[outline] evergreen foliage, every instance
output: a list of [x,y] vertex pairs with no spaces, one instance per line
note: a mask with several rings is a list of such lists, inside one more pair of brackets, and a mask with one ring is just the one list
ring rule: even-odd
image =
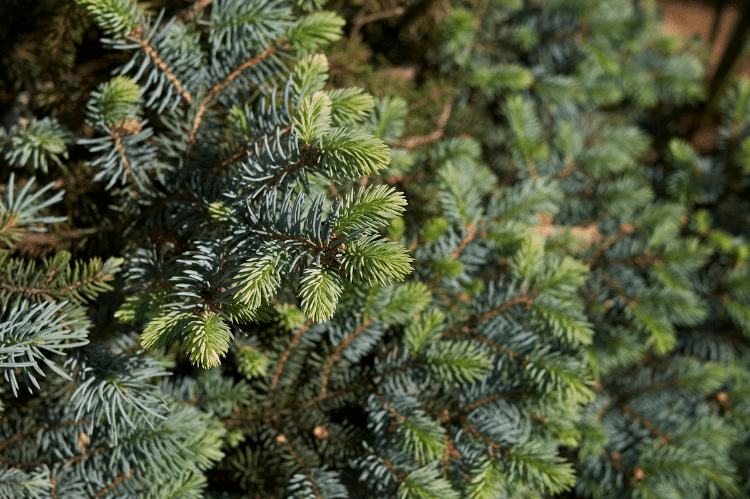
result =
[[[715,148],[699,153],[677,119],[704,99],[702,63],[692,48],[660,35],[654,2],[625,0],[333,2],[309,1],[216,0],[197,3],[183,12],[145,10],[129,0],[75,0],[101,31],[105,49],[121,54],[114,78],[99,83],[80,107],[91,134],[74,134],[52,115],[0,128],[7,182],[0,194],[0,368],[6,383],[0,390],[0,497],[194,497],[387,498],[412,499],[534,497],[742,497],[750,493],[750,403],[750,272],[749,267],[750,83],[738,80],[721,101]],[[29,253],[40,234],[57,234],[69,218],[55,215],[65,195],[53,180],[56,167],[66,171],[74,144],[87,153],[87,163],[74,167],[111,196],[110,214],[123,247],[110,248],[107,257],[76,258],[61,248]],[[397,81],[368,65],[368,53],[385,64],[394,44],[420,77]]]

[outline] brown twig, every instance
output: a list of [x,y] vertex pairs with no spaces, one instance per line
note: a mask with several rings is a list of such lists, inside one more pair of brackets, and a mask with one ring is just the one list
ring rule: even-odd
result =
[[473,22],[474,26],[479,27],[480,24],[486,10],[488,6],[490,0],[482,0],[482,2],[480,6],[477,11],[477,13],[473,20]]
[[212,3],[212,0],[197,0],[194,4],[187,8],[181,13],[179,17],[182,21],[186,23],[193,19],[196,19],[202,11]]
[[534,163],[532,159],[529,155],[525,155],[525,159],[531,176],[534,181],[538,181],[538,175],[535,164]]
[[407,108],[410,112],[420,108],[429,103],[434,102],[440,99],[445,93],[452,92],[452,89],[435,89],[430,92],[430,94],[413,103],[409,104]]
[[398,473],[397,469],[392,465],[388,459],[365,448],[364,451],[371,455],[375,456],[380,459],[383,464],[396,478],[399,483],[403,482],[407,475],[404,473]]
[[148,55],[157,66],[158,68],[166,73],[168,78],[176,87],[181,95],[188,103],[192,103],[192,95],[182,86],[182,82],[177,78],[164,61],[160,57],[154,48],[149,45],[148,40],[142,39],[139,44],[141,49]]
[[614,278],[605,271],[601,271],[601,277],[620,298],[628,307],[634,307],[636,304],[636,300],[628,295],[617,282],[615,282]]
[[366,0],[362,6],[352,18],[352,29],[349,36],[349,41],[355,41],[358,36],[360,31],[363,24],[362,20],[366,15],[367,10],[369,9],[374,2],[374,0]]
[[[207,180],[208,176],[217,172],[228,166],[230,164],[242,158],[250,151],[254,148],[254,145],[248,145],[230,156],[226,158],[216,165],[203,176],[203,181]],[[272,134],[270,139],[274,139],[278,136],[288,133],[291,129],[291,125],[287,125]],[[261,146],[263,141],[267,139],[264,138],[256,142],[256,145]]]
[[295,334],[280,360],[271,382],[268,392],[266,406],[268,409],[272,404],[274,394],[283,369],[292,351],[298,344],[304,334],[312,324],[312,320],[308,320],[299,331]]
[[120,483],[127,479],[132,477],[135,471],[131,468],[128,472],[120,475],[110,484],[97,491],[95,494],[96,497],[102,497],[107,494],[113,489]]
[[321,386],[321,395],[326,395],[331,371],[334,362],[339,359],[342,351],[360,334],[372,323],[372,319],[368,318],[340,344],[336,347],[330,355],[324,370],[323,378]]
[[300,404],[280,409],[273,408],[266,411],[252,413],[241,416],[231,417],[224,420],[225,428],[230,431],[242,424],[247,422],[260,420],[263,421],[275,420],[282,416],[288,415],[297,410],[304,410],[316,404],[359,389],[363,387],[373,388],[369,381],[361,381],[350,385],[343,389],[330,392],[324,395],[318,395]]
[[386,178],[386,183],[391,184],[395,184],[399,183],[408,184],[414,181],[427,177],[429,174],[425,171],[421,171],[412,175],[400,176],[392,175]]
[[432,132],[425,135],[413,136],[404,138],[398,141],[395,146],[399,148],[410,150],[420,146],[434,142],[442,138],[444,134],[444,129],[447,123],[451,113],[453,104],[449,100],[445,105],[437,122],[437,128]]
[[495,349],[508,355],[517,361],[518,361],[521,366],[526,366],[528,362],[528,356],[521,355],[521,354],[502,345],[496,343],[475,333],[471,333],[471,337],[475,340],[479,342],[487,345],[494,349]]
[[483,220],[479,222],[479,227],[473,222],[469,222],[466,227],[466,235],[461,241],[454,251],[450,253],[449,257],[453,260],[457,259],[463,250],[468,244],[479,236],[483,237],[487,234],[484,231],[484,222]]
[[[126,181],[131,182],[133,177],[131,171],[129,167],[129,161],[125,153],[124,147],[122,143],[121,137],[121,133],[119,131],[115,130],[112,135],[113,139],[115,140],[116,146],[117,151],[121,158],[126,175]],[[137,193],[134,189],[135,196],[137,197]]]
[[[195,141],[197,131],[202,121],[202,117],[205,113],[210,103],[217,95],[246,69],[256,65],[266,58],[274,54],[277,50],[276,46],[272,44],[266,50],[244,62],[233,71],[228,76],[211,88],[199,105],[188,140],[188,145],[192,145]],[[286,44],[281,46],[285,48]]]
[[384,405],[393,418],[395,422],[399,423],[403,422],[406,418],[398,413],[379,388],[375,386],[375,392],[378,397]]
[[[283,433],[279,433],[275,438],[276,442],[277,442],[284,446],[291,455],[299,467],[303,470],[307,471],[310,469],[304,462],[296,451],[289,442],[287,437]],[[309,473],[305,473],[305,475],[309,481],[313,488],[313,490],[317,499],[322,499],[315,481]]]
[[496,308],[475,317],[478,325],[485,320],[509,309],[513,306],[521,303],[525,303],[528,309],[533,303],[534,297],[530,295],[529,289],[524,289],[524,291],[517,297],[503,304],[499,307]]
[[624,403],[619,405],[619,406],[623,411],[641,424],[657,437],[662,444],[673,442],[673,438],[661,430],[644,416],[636,411],[627,404]]
[[[527,308],[533,304],[535,296],[532,296],[529,289],[525,289],[519,296],[491,310],[480,315],[470,317],[469,322],[472,326],[467,325],[458,327],[445,332],[443,336],[449,338],[460,333],[469,334],[481,341],[483,338],[477,335],[473,331],[473,326],[479,325],[483,321],[509,309],[514,306],[521,303],[525,303]],[[485,343],[509,354],[520,360],[520,355],[499,345],[496,345],[488,340]]]
[[278,172],[265,183],[264,188],[259,190],[251,199],[250,202],[253,203],[257,201],[263,194],[285,176],[294,172],[301,168],[310,162],[310,158],[303,158],[294,163],[288,165],[282,170]]
[[451,459],[455,459],[461,457],[460,453],[456,450],[454,443],[448,435],[444,435],[444,441],[446,445],[443,455],[441,460],[444,472],[448,474]]
[[87,279],[75,282],[64,288],[57,289],[41,288],[34,288],[4,283],[0,283],[0,288],[3,288],[13,293],[22,294],[28,296],[40,296],[51,301],[56,296],[63,295],[75,289],[95,281],[106,276],[107,275],[100,271]]
[[499,399],[507,397],[509,395],[497,393],[479,400],[462,408],[465,411],[469,411],[486,403],[489,403]]
[[461,423],[462,428],[470,434],[491,448],[491,453],[493,457],[497,457],[500,455],[506,455],[508,451],[498,444],[494,442],[488,438],[480,432],[466,420],[462,420]]
[[75,241],[91,235],[103,232],[109,232],[115,229],[111,227],[94,227],[92,228],[76,229],[63,232],[47,232],[43,233],[28,231],[24,232],[22,238],[17,247],[22,250],[27,250],[34,247],[43,246],[52,246],[58,248],[62,248],[70,245]]
[[628,223],[621,226],[617,233],[602,243],[597,250],[591,257],[586,260],[587,263],[591,264],[599,259],[606,250],[625,236],[634,232],[635,228],[634,225]]
[[357,34],[361,27],[367,24],[381,20],[396,17],[403,15],[407,10],[403,7],[397,7],[395,8],[375,13],[362,17],[356,33],[353,29],[353,34]]
[[736,67],[742,55],[748,33],[750,33],[750,3],[746,2],[741,2],[740,16],[730,36],[729,41],[724,50],[718,65],[712,76],[708,88],[705,109],[702,117],[708,117],[714,112],[732,77],[735,73]]
[[276,442],[282,445],[287,449],[294,459],[295,461],[302,470],[306,470],[309,469],[296,451],[289,442],[287,437],[283,433],[279,432],[275,438]]
[[561,180],[571,174],[577,169],[577,165],[574,161],[570,161],[563,170],[558,173],[557,178]]
[[14,443],[22,439],[33,435],[41,431],[45,431],[54,428],[77,425],[82,425],[90,421],[87,419],[76,421],[68,421],[57,423],[50,425],[45,425],[36,427],[21,434],[16,435],[5,441],[0,443],[0,451],[2,451],[5,447]]

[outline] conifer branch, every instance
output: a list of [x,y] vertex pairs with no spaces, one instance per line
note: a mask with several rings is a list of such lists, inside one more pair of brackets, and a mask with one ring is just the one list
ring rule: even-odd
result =
[[196,0],[194,4],[184,10],[179,16],[182,21],[186,23],[193,19],[197,19],[203,10],[207,8],[211,4],[213,0]]
[[293,163],[287,165],[268,180],[265,184],[263,189],[261,189],[249,200],[254,203],[269,189],[278,183],[282,178],[295,172],[304,166],[313,162],[315,160],[309,159],[301,159]]
[[493,348],[508,355],[517,361],[518,361],[521,366],[526,366],[528,363],[528,355],[522,355],[517,352],[502,345],[496,343],[475,333],[471,333],[471,337],[476,340]]
[[224,419],[224,425],[226,429],[230,431],[243,424],[252,421],[263,421],[265,422],[275,420],[282,416],[287,416],[296,411],[302,410],[306,410],[317,404],[345,394],[359,390],[363,388],[372,388],[372,384],[366,380],[351,384],[345,388],[329,392],[324,395],[318,395],[300,403],[293,403],[286,407],[279,409],[274,408],[259,412],[249,413],[243,416],[237,416]]
[[467,245],[478,237],[485,237],[486,235],[484,228],[484,220],[480,220],[478,224],[472,221],[467,224],[465,229],[466,231],[466,235],[460,242],[456,249],[449,254],[449,259],[456,260],[460,255],[460,254]]
[[105,272],[104,268],[88,278],[74,282],[63,288],[56,289],[46,288],[38,288],[19,285],[15,285],[5,282],[0,282],[0,287],[14,293],[22,294],[26,296],[39,296],[53,302],[55,297],[63,296],[71,292],[94,282],[112,276]]
[[569,161],[565,168],[558,173],[557,177],[560,181],[561,180],[565,178],[571,174],[576,171],[577,167],[576,163],[573,160]]
[[111,483],[95,492],[95,497],[103,497],[114,489],[120,483],[127,479],[132,478],[135,472],[134,468],[129,470],[129,471],[120,475]]
[[269,409],[273,402],[273,397],[282,372],[291,352],[298,344],[304,334],[312,324],[312,321],[308,319],[305,323],[295,335],[290,343],[285,350],[272,377],[267,396],[266,403],[266,407]]
[[324,371],[321,386],[321,396],[325,396],[327,392],[329,379],[332,367],[335,361],[339,360],[342,351],[360,334],[374,321],[369,316],[360,326],[347,336],[348,337],[334,349],[329,356]]
[[[309,470],[309,468],[300,457],[299,455],[289,442],[285,434],[280,431],[275,438],[275,441],[283,445],[292,456],[299,467],[303,470]],[[307,474],[308,480],[309,478],[312,482],[312,478]]]
[[[745,205],[740,181],[724,189],[727,178],[750,171],[750,139],[742,143],[750,118],[750,83],[738,83],[722,103],[716,154],[700,155],[684,140],[642,165],[644,153],[678,127],[666,114],[701,95],[699,63],[691,55],[647,30],[655,21],[652,10],[617,0],[617,17],[600,1],[585,8],[567,0],[519,2],[420,0],[402,8],[393,0],[345,0],[351,48],[361,45],[366,23],[389,23],[403,45],[403,67],[417,68],[420,78],[391,86],[386,76],[360,66],[385,55],[381,44],[327,61],[319,49],[339,39],[345,20],[333,12],[317,12],[324,0],[189,0],[172,20],[151,23],[132,0],[77,0],[108,36],[107,44],[133,57],[88,100],[85,117],[100,137],[79,139],[96,158],[88,162],[126,213],[116,221],[127,262],[115,295],[127,297],[112,323],[108,304],[85,306],[112,278],[95,276],[102,263],[70,265],[67,251],[41,263],[9,257],[31,243],[87,235],[100,229],[36,235],[29,232],[62,221],[45,213],[70,180],[33,190],[31,180],[0,187],[0,258],[8,267],[0,293],[15,308],[0,320],[0,360],[14,389],[0,400],[5,408],[21,382],[38,391],[5,417],[0,453],[20,462],[3,464],[0,475],[15,486],[59,496],[76,488],[102,498],[141,487],[151,495],[217,495],[297,496],[324,499],[362,494],[403,499],[474,499],[524,495],[674,496],[740,495],[737,471],[747,468],[736,434],[741,409],[735,384],[748,373],[742,330],[750,330],[747,220],[733,218]],[[0,142],[14,166],[41,168],[50,157],[67,159],[65,128],[53,120],[32,132],[0,129]],[[170,348],[163,356],[181,375],[160,383],[163,372],[133,350],[132,332],[141,332],[140,345],[159,347],[180,342],[187,359]],[[411,106],[400,96],[376,99],[329,76],[343,62],[355,77],[376,74],[377,94],[416,95]],[[33,428],[23,422],[33,410],[45,422],[62,413],[91,418],[86,428]],[[420,122],[406,120],[428,101],[442,109],[425,135],[402,136]],[[99,339],[60,368],[45,356],[83,347],[91,317]],[[222,367],[197,376],[186,362],[217,364],[239,330],[248,333]],[[239,82],[288,82],[253,105]],[[67,390],[31,371],[75,376]],[[170,401],[167,426],[144,427],[161,415],[160,397]],[[249,323],[267,321],[282,335],[268,335]],[[445,135],[461,106],[458,137]],[[406,276],[414,261],[417,275],[402,285],[390,285]],[[59,36],[50,43],[59,56],[66,51]],[[131,134],[147,115],[152,126]],[[62,457],[49,454],[63,437]],[[665,431],[660,408],[671,408]]]
[[34,435],[39,432],[48,430],[50,429],[76,425],[82,425],[88,423],[89,419],[85,419],[81,420],[74,420],[56,423],[49,425],[44,425],[33,428],[21,434],[15,435],[7,440],[0,443],[0,452],[9,445],[11,445],[20,440]]
[[632,234],[635,230],[634,224],[626,223],[620,227],[617,233],[609,238],[601,244],[593,255],[586,260],[588,264],[594,264],[599,261],[604,252],[617,242],[627,235]]
[[371,7],[375,0],[366,0],[357,12],[352,19],[352,30],[350,31],[349,40],[353,42],[354,40],[355,42],[363,25],[362,20],[367,14],[368,9]]
[[444,435],[444,442],[446,443],[446,447],[441,460],[444,472],[448,474],[450,463],[451,458],[459,458],[460,454],[456,451],[455,446],[453,442],[448,435]]
[[661,430],[644,416],[633,409],[631,406],[626,403],[622,403],[617,405],[626,413],[641,424],[657,437],[658,437],[662,444],[672,443],[674,439],[670,436]]
[[492,449],[490,452],[493,457],[505,457],[509,451],[509,450],[494,442],[480,432],[464,418],[461,418],[460,423],[462,428],[474,437]]
[[367,448],[363,448],[365,452],[370,455],[378,458],[383,464],[392,474],[396,479],[399,484],[403,482],[404,478],[406,478],[406,473],[399,473],[393,464],[386,458],[374,452]]
[[[194,144],[197,131],[202,121],[203,116],[207,110],[209,105],[218,94],[228,85],[240,75],[243,71],[256,65],[268,57],[276,53],[277,49],[276,45],[271,44],[266,50],[242,63],[221,81],[211,88],[201,102],[193,122],[192,128],[188,137],[187,144],[190,146]],[[288,48],[288,45],[281,40],[282,48]]]
[[[204,174],[203,178],[204,182],[210,175],[222,170],[231,164],[244,158],[249,152],[254,150],[254,145],[248,145],[226,158],[216,165],[209,171]],[[267,140],[271,140],[281,136],[287,133],[291,130],[291,125],[287,125],[272,133],[270,137],[256,141],[255,145],[259,147]]]
[[[140,48],[149,56],[156,66],[166,74],[168,78],[177,89],[180,94],[187,103],[192,103],[192,95],[184,88],[182,83],[161,58],[153,47],[151,47],[146,39],[141,39],[139,43]],[[140,37],[141,33],[136,33]]]
[[401,139],[396,143],[395,147],[410,150],[439,140],[443,137],[445,128],[452,112],[453,103],[449,100],[444,106],[442,111],[437,121],[437,128],[431,132],[425,135],[413,136]]
[[[114,230],[112,227],[93,227],[89,228],[76,229],[59,232],[47,232],[43,233],[27,231],[24,231],[21,239],[18,244],[19,251],[28,251],[34,248],[42,246],[52,246],[59,249],[69,246],[74,242],[88,236],[104,232],[110,232]],[[0,235],[2,231],[0,227]]]
[[[115,141],[117,151],[121,159],[123,167],[125,171],[126,175],[126,181],[132,184],[132,172],[130,168],[130,163],[125,152],[121,137],[121,132],[118,130],[113,130],[112,136]],[[138,191],[133,187],[132,191],[133,197],[138,197]]]
[[484,321],[510,309],[514,306],[522,303],[526,304],[526,308],[530,308],[534,301],[536,292],[527,288],[522,291],[520,295],[504,303],[498,307],[492,309],[482,314],[470,316],[467,320],[471,326],[467,325],[457,327],[447,331],[442,336],[450,338],[458,334],[474,334],[472,329]]
[[532,158],[527,154],[524,157],[532,179],[535,181],[537,181],[539,177],[538,176],[537,170]]
[[370,382],[365,381],[351,385],[352,386],[345,389],[340,389],[333,392],[328,392],[328,393],[319,395],[299,404],[297,408],[302,410],[307,409],[312,406],[319,403],[341,395],[360,388],[364,386],[370,386]]
[[351,41],[355,41],[359,35],[363,26],[370,23],[403,15],[407,10],[403,7],[397,7],[367,15],[360,15],[360,12],[366,11],[370,4],[365,4],[355,17],[353,26],[349,37]]
[[602,278],[621,299],[626,306],[631,307],[636,305],[637,298],[631,298],[622,288],[619,284],[615,282],[611,275],[605,271],[600,271],[599,273]]
[[505,398],[509,395],[501,393],[497,393],[486,397],[466,406],[461,409],[466,412],[470,411],[475,408],[502,398]]

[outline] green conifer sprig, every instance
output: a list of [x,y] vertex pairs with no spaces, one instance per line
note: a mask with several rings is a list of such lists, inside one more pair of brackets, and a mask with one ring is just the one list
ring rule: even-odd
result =
[[[182,337],[187,354],[200,366],[215,366],[226,353],[233,335],[226,321],[246,322],[259,318],[254,311],[272,299],[284,283],[297,287],[303,311],[317,321],[330,319],[343,290],[342,274],[352,280],[385,283],[399,279],[410,270],[406,256],[395,246],[375,238],[375,230],[397,215],[404,205],[394,193],[377,190],[361,194],[358,201],[349,198],[325,215],[321,196],[308,203],[294,185],[307,189],[310,174],[320,173],[332,180],[350,179],[377,173],[389,163],[384,143],[351,127],[333,126],[333,122],[353,124],[363,119],[372,100],[357,92],[322,92],[329,65],[322,55],[306,56],[296,67],[279,106],[272,94],[256,108],[234,106],[229,116],[241,143],[254,142],[254,147],[246,149],[252,160],[243,177],[253,197],[242,199],[229,185],[226,167],[244,157],[236,154],[220,165],[221,170],[203,171],[204,185],[196,184],[189,169],[204,153],[195,141],[211,131],[204,122],[222,126],[209,110],[213,101],[238,102],[237,86],[245,80],[263,92],[269,92],[265,72],[274,80],[283,76],[281,59],[275,53],[305,41],[299,48],[309,50],[313,43],[330,43],[340,23],[332,13],[312,13],[303,22],[291,23],[291,10],[284,2],[224,2],[212,5],[208,48],[188,41],[197,39],[170,21],[146,43],[146,33],[160,22],[141,17],[138,22],[144,31],[129,33],[115,49],[140,49],[122,71],[141,66],[134,79],[149,75],[138,97],[133,84],[120,77],[105,85],[89,102],[89,116],[107,136],[88,141],[92,152],[110,150],[91,164],[103,169],[97,178],[110,178],[108,186],[120,183],[130,184],[133,194],[147,190],[146,175],[155,166],[156,150],[146,145],[153,132],[139,118],[139,101],[162,112],[186,102],[195,114],[186,144],[178,128],[158,139],[174,151],[184,151],[173,164],[160,171],[188,182],[189,195],[174,186],[166,187],[185,209],[183,217],[204,205],[217,221],[206,221],[210,227],[221,221],[229,245],[220,259],[204,259],[199,253],[211,254],[219,248],[194,241],[199,249],[181,262],[185,268],[170,277],[176,287],[173,302],[158,311],[145,330],[143,344],[154,348]],[[213,64],[206,74],[194,70],[189,78],[181,76],[199,55]],[[135,127],[132,131],[106,128],[115,119]],[[182,59],[161,58],[158,52],[172,50],[186,54]],[[299,99],[295,107],[289,106],[290,87]],[[135,37],[145,41],[137,47],[124,40]],[[194,307],[201,312],[197,317],[186,312]],[[192,230],[194,219],[180,231]],[[162,81],[158,90],[151,85],[153,81]],[[197,95],[205,95],[197,108]],[[89,9],[95,18],[102,13]],[[160,97],[162,86],[168,93]],[[161,164],[168,165],[169,154]],[[268,163],[276,165],[269,173]],[[264,124],[256,127],[261,116]]]
[[20,229],[36,231],[46,231],[45,227],[34,226],[38,224],[49,224],[64,221],[64,217],[39,216],[39,212],[60,201],[65,193],[59,192],[48,198],[42,196],[53,187],[53,183],[48,184],[36,191],[32,190],[36,177],[32,177],[17,193],[15,185],[15,174],[11,173],[9,181],[7,194],[0,201],[0,214],[3,218],[3,224],[0,236],[5,239],[1,242],[7,247],[12,246],[19,236],[16,232]]
[[44,174],[48,173],[49,165],[48,157],[59,167],[64,159],[68,159],[68,148],[73,142],[73,136],[65,127],[61,125],[54,118],[46,117],[39,120],[34,119],[25,127],[14,126],[8,132],[0,126],[0,147],[5,149],[4,158],[10,166],[22,167],[30,164],[34,170],[41,170]]
[[60,376],[70,379],[69,374],[56,365],[49,357],[63,352],[68,349],[75,349],[88,343],[85,322],[67,319],[65,314],[59,314],[68,302],[44,302],[33,305],[23,301],[14,306],[6,308],[0,323],[0,360],[0,365],[3,369],[3,374],[14,395],[18,395],[19,385],[16,375],[20,375],[29,390],[41,388],[35,376],[45,376],[42,366],[46,366]]

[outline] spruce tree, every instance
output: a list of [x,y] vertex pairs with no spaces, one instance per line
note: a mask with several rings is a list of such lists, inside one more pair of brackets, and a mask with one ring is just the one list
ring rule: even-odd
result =
[[[341,2],[303,1],[201,0],[182,12],[150,11],[129,0],[75,0],[103,32],[102,44],[126,61],[80,105],[93,136],[76,137],[51,116],[0,129],[9,182],[0,195],[0,364],[4,377],[0,446],[0,497],[149,497],[478,498],[575,496],[586,497],[741,497],[750,491],[748,469],[750,289],[747,200],[750,171],[750,83],[738,82],[721,101],[717,145],[707,156],[697,153],[677,118],[704,99],[703,67],[693,48],[658,34],[658,14],[652,2],[624,0],[549,1]],[[107,214],[118,236],[108,258],[73,259],[69,251],[28,252],[33,236],[66,220],[53,214],[64,196],[55,183],[38,184],[66,162],[74,145],[87,150],[88,162],[80,168],[113,199]],[[397,82],[361,56],[371,54],[417,68],[418,79]]]

